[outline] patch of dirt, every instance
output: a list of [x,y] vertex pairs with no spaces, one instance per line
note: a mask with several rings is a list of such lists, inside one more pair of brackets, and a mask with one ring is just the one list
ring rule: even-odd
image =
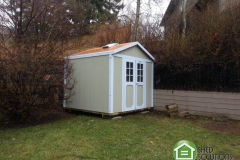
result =
[[[240,134],[240,121],[234,120],[230,120],[227,122],[218,122],[211,120],[213,119],[209,117],[199,116],[195,115],[197,116],[190,115],[189,117],[183,118],[178,117],[178,118],[186,120],[191,122],[195,124],[196,125],[201,126],[211,131],[214,131],[224,133],[236,134]],[[167,117],[172,118],[168,115],[167,111],[156,111],[152,111],[148,113],[154,115],[154,114],[159,115],[165,117]]]
[[212,122],[209,122],[203,125],[203,127],[209,130],[216,131],[224,133],[239,134],[240,134],[240,122],[238,121],[221,122],[210,121]]
[[[155,110],[151,109],[153,110],[148,110],[150,111],[146,114],[150,115],[154,115],[164,117],[169,117],[170,118],[167,112],[168,111],[163,111]],[[135,113],[141,113],[142,111],[138,112]]]
[[70,113],[61,108],[62,109],[58,109],[44,110],[35,117],[23,122],[1,122],[0,125],[0,130],[15,129],[23,128],[33,126],[50,123],[57,121],[71,118],[76,117],[80,114],[79,113],[73,111]]

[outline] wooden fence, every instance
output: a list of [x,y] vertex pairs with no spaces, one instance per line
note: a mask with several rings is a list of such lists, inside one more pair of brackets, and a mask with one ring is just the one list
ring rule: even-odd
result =
[[169,90],[154,90],[154,109],[157,110],[161,110],[166,111],[165,105],[174,103],[178,104],[180,111],[187,110],[188,110],[190,114],[195,115],[200,115],[209,116],[211,117],[217,114],[221,114],[226,115],[229,119],[240,120],[240,93],[235,93],[217,92],[213,92],[191,91]]

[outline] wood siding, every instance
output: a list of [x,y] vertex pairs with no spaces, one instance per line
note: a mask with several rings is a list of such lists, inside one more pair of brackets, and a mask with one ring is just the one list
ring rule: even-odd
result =
[[138,46],[135,46],[126,50],[124,50],[118,53],[119,54],[120,54],[133,57],[140,58],[144,59],[151,60],[150,56],[149,58],[148,55],[144,53],[145,52],[141,50]]
[[166,110],[165,105],[175,103],[179,105],[179,109],[182,111],[184,110],[188,110],[191,114],[196,115],[213,116],[216,114],[223,114],[227,116],[231,119],[240,120],[240,94],[238,93],[234,93],[212,92],[205,92],[189,91],[167,90],[154,90],[154,109],[159,110],[165,111]]
[[68,102],[66,107],[75,109],[88,110],[97,112],[101,112],[108,113],[109,111],[108,105],[109,91],[109,56],[98,56],[100,57],[95,57],[79,59],[70,60],[70,63],[73,64],[73,77],[77,82],[74,88],[74,94],[69,102]]
[[122,112],[122,83],[123,85],[122,78],[122,58],[116,57],[114,57],[114,65],[113,82],[113,111],[114,113],[118,112]]
[[153,79],[152,74],[153,74],[152,67],[153,63],[147,62],[146,65],[146,107],[153,107],[152,104],[153,97],[152,96],[153,87],[152,85],[153,81],[152,77]]

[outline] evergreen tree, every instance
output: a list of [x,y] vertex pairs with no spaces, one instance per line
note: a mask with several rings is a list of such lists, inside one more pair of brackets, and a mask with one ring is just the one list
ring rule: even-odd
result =
[[81,0],[77,0],[78,3],[85,6],[85,13],[86,19],[88,22],[91,21],[100,22],[111,21],[117,17],[117,15],[122,8],[124,7],[120,0],[85,0],[84,2]]

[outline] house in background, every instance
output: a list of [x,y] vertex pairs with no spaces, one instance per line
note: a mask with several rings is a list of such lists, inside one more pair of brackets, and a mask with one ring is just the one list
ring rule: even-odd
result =
[[176,29],[177,28],[179,29],[179,33],[185,34],[187,26],[187,17],[194,12],[203,12],[206,10],[215,10],[221,13],[226,12],[232,9],[234,9],[240,7],[240,0],[171,0],[167,9],[164,15],[160,25],[164,26],[165,32],[166,33],[172,29]]

